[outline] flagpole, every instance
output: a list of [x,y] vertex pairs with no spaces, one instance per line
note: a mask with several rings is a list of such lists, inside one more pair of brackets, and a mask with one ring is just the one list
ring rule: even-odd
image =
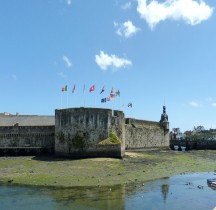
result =
[[61,110],[62,108],[62,90],[61,92]]
[[84,85],[83,91],[84,103],[84,108],[85,106],[85,83]]
[[[94,108],[96,108],[96,94],[94,93]],[[94,91],[95,92],[95,91]]]
[[68,107],[68,90],[67,92],[67,109]]

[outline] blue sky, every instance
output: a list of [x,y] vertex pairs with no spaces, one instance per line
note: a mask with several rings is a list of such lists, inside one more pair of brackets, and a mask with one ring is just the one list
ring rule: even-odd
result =
[[[8,1],[4,0],[0,2],[0,81],[1,95],[0,112],[5,112],[25,114],[54,115],[54,109],[80,106],[119,109],[125,112],[126,117],[133,117],[146,120],[159,121],[164,102],[166,106],[171,128],[178,127],[183,131],[193,129],[193,126],[203,125],[207,129],[216,127],[216,93],[215,88],[216,68],[216,44],[215,40],[216,32],[215,0],[150,0],[111,0],[107,1],[95,0],[12,0]],[[121,96],[107,103],[101,103],[101,99],[109,96],[112,86],[115,91],[120,90]],[[95,91],[90,93],[89,88],[95,83]],[[69,86],[67,92],[60,92],[65,85]],[[105,86],[105,92],[99,94],[103,86]],[[129,102],[133,104],[132,108],[126,107]],[[75,84],[76,88],[74,93],[71,92]],[[84,83],[86,88],[83,95]]]

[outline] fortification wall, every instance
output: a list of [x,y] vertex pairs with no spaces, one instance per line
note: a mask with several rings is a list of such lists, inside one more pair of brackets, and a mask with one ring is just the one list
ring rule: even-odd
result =
[[[107,109],[87,108],[73,108],[69,109],[64,109],[55,111],[55,148],[55,154],[58,156],[81,157],[97,156],[120,157],[122,156],[122,145],[98,145],[98,143],[108,138],[110,133],[113,132],[121,139],[124,137],[124,132],[120,130],[123,128],[121,123],[125,120],[121,118],[125,115],[120,113],[116,114],[119,116],[112,116],[112,110]],[[124,140],[121,141],[124,143]]]
[[55,126],[0,126],[0,147],[40,147],[48,149],[54,149],[54,143],[55,137],[54,139],[55,130]]
[[145,148],[164,147],[169,147],[169,140],[166,136],[167,131],[164,131],[164,128],[160,126],[159,122],[150,121],[133,119],[129,118],[130,119],[126,119],[125,130],[125,134],[126,144],[125,142],[126,149],[140,149]]

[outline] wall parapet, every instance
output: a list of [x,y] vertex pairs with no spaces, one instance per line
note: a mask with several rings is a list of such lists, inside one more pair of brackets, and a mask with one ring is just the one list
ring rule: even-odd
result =
[[160,123],[155,121],[151,121],[138,119],[132,118],[125,118],[125,124],[138,126],[141,125],[157,126],[160,126]]

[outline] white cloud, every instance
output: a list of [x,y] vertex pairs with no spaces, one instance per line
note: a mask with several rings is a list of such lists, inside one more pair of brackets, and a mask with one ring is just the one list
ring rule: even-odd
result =
[[149,4],[147,4],[147,0],[136,0],[138,1],[137,12],[140,14],[141,18],[145,19],[148,24],[151,28],[152,29],[160,22],[168,19],[177,20],[182,20],[186,22],[187,24],[194,25],[198,24],[205,20],[207,20],[211,16],[213,12],[213,8],[209,6],[202,0],[198,1],[194,0],[166,0],[162,3],[160,3],[156,0],[152,0]]
[[216,103],[214,102],[215,103],[211,103],[211,106],[216,107]]
[[121,24],[114,22],[114,27],[117,27],[118,28],[116,32],[118,35],[123,37],[128,38],[136,34],[140,29],[138,27],[134,26],[132,22],[128,20],[129,21],[127,21],[122,24]]
[[16,81],[17,80],[17,76],[14,74],[11,75],[13,80]]
[[66,0],[66,2],[69,6],[70,4],[71,6],[72,0]]
[[72,63],[68,57],[64,56],[62,58],[63,60],[66,64],[69,69],[72,65]]
[[194,101],[192,101],[188,103],[193,107],[201,107],[202,105]]
[[129,2],[125,3],[125,4],[121,6],[121,9],[125,10],[130,9],[132,4],[130,3],[132,2]]
[[125,67],[129,65],[132,65],[132,62],[129,60],[122,58],[120,58],[115,55],[110,55],[106,54],[102,51],[100,51],[100,55],[96,55],[95,57],[95,61],[99,67],[103,70],[107,70],[107,68],[111,67],[118,68],[116,69],[120,68]]
[[59,72],[58,75],[63,78],[64,78],[68,77],[62,72]]

